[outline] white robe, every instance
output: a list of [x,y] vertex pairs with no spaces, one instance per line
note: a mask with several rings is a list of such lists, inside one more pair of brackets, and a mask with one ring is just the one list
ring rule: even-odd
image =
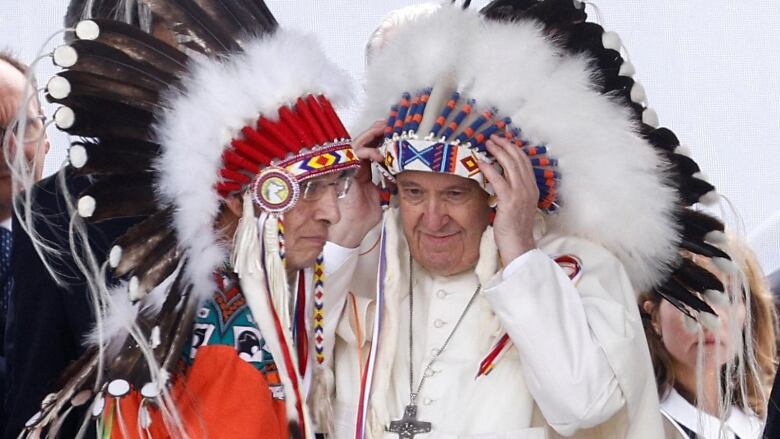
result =
[[[480,280],[484,286],[446,350],[433,365],[433,374],[427,378],[418,400],[418,419],[433,423],[433,432],[415,436],[422,439],[477,438],[545,438],[559,435],[600,438],[650,438],[663,436],[653,373],[633,290],[619,261],[604,249],[581,239],[547,236],[538,241],[539,249],[526,253],[498,271],[491,229],[483,238],[480,262],[474,271],[446,278],[432,276],[416,265],[415,270],[414,367],[416,388],[425,364],[430,360],[432,350],[441,346]],[[409,401],[408,249],[392,215],[386,225],[396,240],[387,244],[387,255],[395,262],[388,269],[383,321],[372,383],[367,437],[398,438],[382,430],[393,420],[399,419]],[[341,252],[340,263],[328,279],[349,279],[350,290],[358,299],[348,302],[337,332],[335,359],[336,376],[335,421],[337,439],[354,437],[362,365],[357,356],[367,357],[370,342],[378,249],[366,253],[364,242],[363,251]],[[508,332],[513,346],[500,358],[490,375],[475,378],[480,362],[502,334]],[[549,256],[572,255],[581,261],[582,272],[574,284]]]

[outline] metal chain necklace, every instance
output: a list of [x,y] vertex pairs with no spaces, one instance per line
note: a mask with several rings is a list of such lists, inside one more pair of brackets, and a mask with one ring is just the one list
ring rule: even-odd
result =
[[416,389],[414,387],[413,350],[413,292],[413,268],[412,259],[410,254],[409,263],[409,376],[410,402],[405,408],[403,417],[399,420],[392,421],[387,431],[398,435],[400,439],[413,439],[416,434],[431,432],[431,423],[417,420],[417,409],[416,400],[426,380],[430,375],[432,366],[447,347],[458,328],[471,307],[481,289],[481,284],[478,285],[451,331],[441,346],[433,351],[432,357],[424,368],[420,381]]

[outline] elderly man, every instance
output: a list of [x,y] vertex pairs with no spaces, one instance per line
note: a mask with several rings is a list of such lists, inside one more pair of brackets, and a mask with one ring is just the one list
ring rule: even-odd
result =
[[[325,256],[333,263],[325,289],[350,293],[338,330],[335,370],[334,426],[337,438],[491,438],[520,437],[639,438],[663,436],[654,379],[634,292],[667,281],[666,263],[675,259],[677,237],[673,213],[680,205],[664,161],[633,127],[640,124],[652,133],[652,112],[600,83],[591,84],[597,77],[612,85],[625,80],[623,69],[601,71],[583,57],[578,24],[586,18],[579,2],[528,2],[529,13],[513,11],[510,2],[496,2],[492,11],[513,21],[494,21],[449,6],[407,22],[394,32],[393,41],[374,54],[368,70],[365,121],[384,119],[354,142],[366,146],[379,137],[379,150],[359,150],[361,156],[371,158],[388,191],[396,191],[381,226],[374,226],[376,196],[364,176],[362,190],[353,190],[341,213],[354,222],[333,227]],[[620,58],[599,34],[587,53]],[[697,302],[684,292],[678,305]],[[563,50],[561,40],[578,49]]]
[[[90,404],[93,416],[100,418],[101,435],[111,437],[315,437],[328,419],[317,414],[318,401],[306,401],[323,383],[320,366],[331,353],[338,312],[330,312],[343,301],[323,291],[322,251],[330,224],[340,221],[338,199],[347,193],[354,170],[359,166],[348,134],[334,108],[349,101],[350,77],[326,58],[312,36],[280,28],[263,2],[250,1],[229,3],[208,0],[192,6],[146,2],[163,27],[176,33],[175,46],[159,34],[148,36],[121,22],[91,19],[77,24],[71,48],[79,54],[49,84],[48,94],[60,107],[54,117],[60,130],[94,140],[74,142],[69,151],[71,172],[92,177],[90,185],[78,195],[73,239],[83,238],[81,221],[96,222],[138,214],[144,221],[123,234],[109,250],[108,266],[120,284],[107,288],[102,267],[84,257],[92,303],[101,305],[83,357],[63,374],[60,386],[25,424],[30,436],[48,434],[71,414],[70,407]],[[174,18],[192,13],[192,8],[202,8],[199,21],[181,24]],[[138,65],[128,66],[101,55],[109,52],[131,57]],[[250,14],[236,24],[233,16],[216,12],[241,7]]]
[[[12,271],[12,229],[13,193],[11,172],[7,163],[14,161],[14,156],[6,157],[5,152],[12,154],[21,148],[30,167],[29,171],[35,180],[40,179],[45,155],[49,148],[49,143],[44,130],[44,118],[34,85],[27,84],[25,76],[29,68],[7,52],[0,52],[0,138],[6,142],[0,163],[0,419],[3,415],[2,404],[7,386],[6,349],[4,337],[13,282]],[[19,114],[20,108],[24,113],[25,123],[20,122]]]

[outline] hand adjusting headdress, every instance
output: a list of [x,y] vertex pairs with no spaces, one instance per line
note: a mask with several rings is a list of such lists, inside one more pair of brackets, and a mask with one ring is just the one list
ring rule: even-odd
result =
[[[264,314],[255,316],[278,364],[287,393],[286,404],[291,422],[305,428],[307,420],[286,324],[287,291],[275,220],[296,203],[302,181],[321,175],[359,167],[349,137],[331,103],[342,104],[350,96],[350,78],[324,57],[313,37],[279,29],[275,19],[262,2],[251,0],[141,0],[178,41],[177,48],[122,22],[100,19],[81,21],[74,30],[74,41],[53,51],[54,62],[65,69],[47,83],[48,100],[61,105],[54,117],[59,129],[84,138],[69,149],[70,165],[81,173],[92,175],[95,182],[78,198],[78,215],[92,221],[139,216],[146,218],[119,239],[108,258],[115,277],[130,277],[129,285],[109,293],[101,287],[97,344],[63,376],[64,388],[46,400],[41,411],[27,423],[31,432],[56,428],[71,406],[93,402],[93,413],[99,415],[107,398],[120,398],[133,389],[140,390],[145,400],[175,411],[167,389],[199,305],[216,291],[213,273],[225,263],[231,249],[220,241],[214,226],[225,197],[244,193],[244,212],[232,256],[244,275],[262,279]],[[262,217],[257,221],[253,201]],[[280,331],[273,326],[280,319]]]
[[446,5],[435,13],[403,25],[374,59],[367,73],[367,108],[362,123],[386,118],[385,140],[380,149],[386,158],[379,170],[386,179],[405,170],[444,172],[476,180],[489,193],[493,193],[476,166],[477,159],[492,160],[483,144],[493,132],[509,138],[531,158],[540,191],[539,208],[546,211],[547,231],[582,237],[603,245],[622,261],[637,292],[653,289],[688,315],[699,317],[715,312],[702,298],[703,294],[723,295],[724,287],[713,274],[691,262],[693,253],[709,257],[726,270],[734,268],[727,254],[717,246],[723,242],[723,223],[695,209],[697,203],[710,204],[718,200],[713,186],[703,180],[699,168],[669,129],[659,127],[656,113],[648,107],[643,87],[632,79],[634,67],[621,56],[620,37],[589,21],[582,3],[570,0],[495,0],[481,11],[482,17]]

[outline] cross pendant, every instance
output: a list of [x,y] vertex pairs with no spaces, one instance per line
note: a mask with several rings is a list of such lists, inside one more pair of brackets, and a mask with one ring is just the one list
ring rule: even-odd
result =
[[388,432],[397,434],[400,439],[413,439],[416,434],[431,432],[431,423],[417,420],[417,406],[413,404],[405,406],[404,415],[400,420],[392,421],[387,429]]

